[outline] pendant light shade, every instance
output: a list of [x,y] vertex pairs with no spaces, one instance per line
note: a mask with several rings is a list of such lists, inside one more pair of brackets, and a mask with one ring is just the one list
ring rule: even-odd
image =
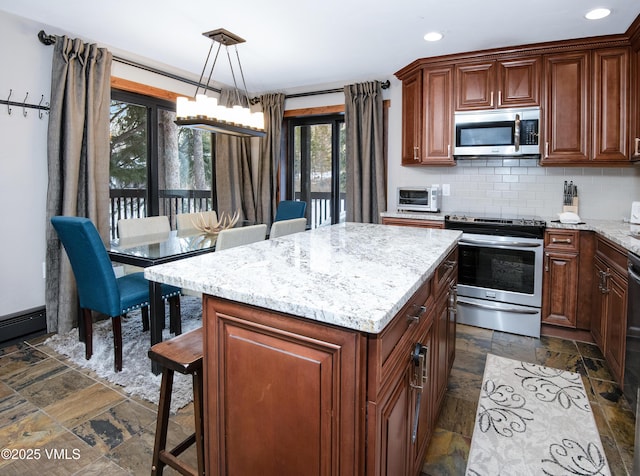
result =
[[[236,44],[246,42],[242,38],[224,29],[218,29],[202,34],[212,40],[211,46],[205,62],[194,98],[178,97],[176,105],[176,122],[177,126],[199,129],[206,131],[241,136],[254,136],[261,137],[265,136],[264,125],[264,117],[262,112],[252,112],[249,108],[250,103],[243,72]],[[237,98],[238,105],[227,107],[218,104],[217,98],[207,96],[204,92],[210,83],[214,68],[223,45],[228,58]],[[242,101],[236,79],[236,74],[228,47],[234,46],[236,53],[238,72],[241,78],[247,107],[240,105]],[[218,46],[205,86],[203,80],[213,48],[217,42]],[[201,87],[204,93],[198,93]]]

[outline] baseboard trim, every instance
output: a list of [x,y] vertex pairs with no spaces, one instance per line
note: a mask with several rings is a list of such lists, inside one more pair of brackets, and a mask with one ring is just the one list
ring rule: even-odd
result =
[[4,316],[0,317],[0,348],[4,347],[33,338],[46,333],[46,311],[44,306],[35,308]]

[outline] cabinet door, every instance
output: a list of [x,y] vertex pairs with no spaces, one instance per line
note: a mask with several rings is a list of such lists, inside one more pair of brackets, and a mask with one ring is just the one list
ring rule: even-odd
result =
[[542,320],[544,323],[576,328],[577,295],[579,258],[578,253],[545,252],[545,260],[543,280],[543,293]]
[[[407,358],[407,363],[400,377],[376,406],[377,410],[376,420],[379,422],[381,439],[379,452],[374,455],[377,460],[380,476],[408,475],[411,466],[410,451],[410,427],[411,411],[410,407],[411,399],[410,383],[413,372],[413,364]],[[309,472],[298,474],[310,474]]]
[[630,142],[631,160],[636,161],[640,160],[640,50],[633,52],[631,64],[632,71],[631,78],[632,83],[631,90],[631,100],[632,104],[631,115],[632,122],[631,127]]
[[594,143],[593,160],[600,162],[628,162],[628,157],[627,149],[628,143],[629,85],[629,50],[625,48],[612,48],[593,51],[593,125]]
[[421,139],[423,132],[422,113],[423,115],[423,103],[422,96],[423,82],[422,71],[421,69],[402,81],[402,165],[416,165],[420,163],[421,159]]
[[497,98],[494,97],[495,74],[495,61],[486,61],[478,63],[458,65],[456,67],[456,111],[495,108]]
[[606,309],[605,351],[604,355],[616,381],[621,385],[623,380],[626,339],[627,294],[628,282],[615,272],[611,272],[607,279],[605,291],[607,304]]
[[590,127],[590,99],[588,86],[589,74],[589,53],[585,52],[557,54],[545,56],[543,77],[544,85],[544,101],[545,119],[543,127],[544,133],[544,149],[541,163],[545,164],[564,163],[580,163],[589,161]]
[[278,476],[284,474],[331,474],[337,467],[342,475],[358,474],[362,448],[358,427],[363,424],[360,402],[364,401],[361,378],[360,337],[358,333],[320,325],[292,317],[205,297],[203,322],[205,334],[205,423],[208,433],[207,450],[208,474],[254,474]]
[[605,283],[604,278],[608,270],[607,267],[599,257],[596,257],[594,262],[595,280],[595,284],[593,304],[593,309],[591,323],[591,334],[604,355],[606,351],[605,335],[606,311],[606,296],[603,291]]
[[423,71],[424,127],[422,142],[423,143],[421,162],[428,165],[454,165],[452,152],[453,130],[453,71],[451,67],[428,68]]
[[540,105],[539,93],[540,87],[540,57],[531,57],[533,58],[499,61],[497,64],[497,88],[498,92],[497,107],[513,107],[536,106]]

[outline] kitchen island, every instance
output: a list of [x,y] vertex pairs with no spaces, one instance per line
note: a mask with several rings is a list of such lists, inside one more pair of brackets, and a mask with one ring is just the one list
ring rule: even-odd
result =
[[457,242],[462,233],[455,231],[347,223],[310,231],[145,269],[146,278],[202,292],[203,302],[206,453],[208,474],[356,474],[418,475],[442,400],[455,350],[455,285],[457,266]]

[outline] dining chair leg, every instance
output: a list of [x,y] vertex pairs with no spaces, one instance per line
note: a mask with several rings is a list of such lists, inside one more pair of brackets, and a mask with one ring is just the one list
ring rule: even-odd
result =
[[148,306],[144,306],[141,310],[142,324],[143,328],[143,332],[149,331],[149,308]]
[[84,308],[82,311],[82,319],[84,323],[84,333],[85,351],[85,355],[86,361],[90,359],[93,351],[92,346],[92,314],[90,309]]
[[122,337],[121,316],[117,316],[112,318],[113,337],[114,349],[114,362],[115,372],[118,372],[122,370]]
[[180,301],[180,296],[178,295],[172,297],[168,299],[169,304],[170,318],[170,331],[176,335],[180,335],[182,333],[181,324]]

